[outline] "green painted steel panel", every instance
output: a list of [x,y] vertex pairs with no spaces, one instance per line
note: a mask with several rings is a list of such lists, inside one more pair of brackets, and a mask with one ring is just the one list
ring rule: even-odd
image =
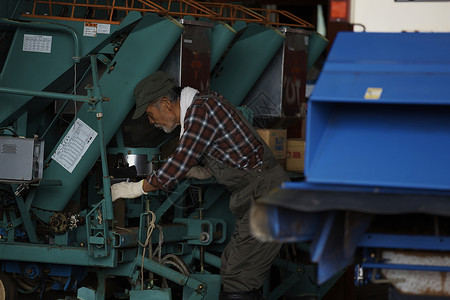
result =
[[[164,59],[181,35],[183,28],[179,23],[171,19],[163,18],[150,14],[143,17],[137,26],[129,35],[111,63],[114,67],[113,71],[104,73],[100,80],[100,84],[103,96],[110,97],[110,102],[103,105],[104,114],[103,119],[104,136],[105,142],[110,140],[134,105],[133,91],[136,84],[147,75],[158,70]],[[42,209],[59,211],[63,209],[96,161],[100,154],[99,137],[98,135],[71,174],[55,161],[51,161],[48,168],[44,170],[44,178],[62,180],[62,187],[39,187],[36,196],[33,206]],[[93,129],[97,130],[97,120],[95,114],[88,111],[89,107],[86,103],[80,110],[77,116]]]
[[325,49],[329,42],[326,38],[317,32],[312,32],[310,36],[308,46],[307,67],[307,71],[309,71],[319,57]]
[[[195,273],[197,274],[191,274],[191,277],[202,282],[206,283],[208,288],[207,291],[206,295],[201,299],[203,300],[214,300],[219,299],[219,295],[221,290],[221,279],[220,275],[210,274],[199,274]],[[184,287],[183,292],[183,299],[189,299],[189,297],[191,297],[194,292],[191,288]]]
[[233,39],[236,33],[234,29],[225,23],[219,22],[214,25],[211,31],[211,51],[210,66],[210,70],[212,70]]
[[[20,21],[15,21],[0,19],[0,24],[4,29],[15,31],[11,47],[0,75],[0,87],[15,88],[40,91],[45,89],[67,71],[71,71],[75,62],[73,57],[77,55],[83,57],[108,43],[114,33],[122,29],[140,18],[140,13],[131,13],[120,25],[111,25],[111,34],[99,34],[95,37],[83,37],[83,22],[50,20],[30,19],[24,19]],[[28,109],[33,109],[34,114],[38,110],[43,110],[46,105],[53,103],[53,99],[47,101],[39,100],[38,105],[28,106],[28,102],[34,97],[21,95],[1,94],[0,126],[4,126],[13,121]],[[46,49],[47,52],[28,51],[34,48],[29,46],[24,52],[24,37],[28,34],[26,41],[30,41],[30,36],[42,36],[51,38],[51,43],[47,42],[51,47]],[[52,91],[57,92],[64,92],[73,82],[73,77],[54,85]]]
[[258,24],[249,24],[235,44],[232,47],[222,63],[211,76],[211,89],[222,94],[232,103],[238,107],[245,97],[271,60],[283,43],[285,38],[283,34],[275,29],[262,26]]
[[141,300],[154,299],[163,300],[167,299],[168,300],[172,299],[172,290],[168,288],[164,288],[166,289],[161,289],[141,290],[129,290],[130,300]]
[[82,266],[117,267],[117,249],[112,249],[110,255],[100,258],[94,258],[89,252],[87,248],[79,247],[62,246],[52,245],[40,245],[24,243],[0,243],[0,256],[2,260],[21,261],[35,262],[38,261],[41,263],[68,264]]

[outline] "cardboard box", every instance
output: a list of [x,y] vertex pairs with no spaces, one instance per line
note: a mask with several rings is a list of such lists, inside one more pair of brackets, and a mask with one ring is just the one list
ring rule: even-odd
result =
[[303,172],[304,170],[304,164],[305,144],[305,140],[301,139],[288,139],[287,142],[287,150],[286,165],[286,169],[287,171],[298,172]]
[[280,160],[286,159],[287,132],[285,129],[257,129],[258,134],[259,134],[269,147],[277,159]]

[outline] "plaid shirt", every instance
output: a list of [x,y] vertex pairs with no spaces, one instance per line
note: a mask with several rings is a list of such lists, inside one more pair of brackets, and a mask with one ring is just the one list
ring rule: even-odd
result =
[[152,173],[147,179],[150,184],[159,188],[170,189],[175,185],[178,179],[183,178],[192,167],[199,164],[202,156],[206,155],[228,166],[242,170],[249,170],[261,165],[263,160],[263,146],[242,120],[238,113],[230,107],[227,101],[223,102],[224,98],[216,93],[199,93],[185,113],[184,132],[175,151],[158,171]]

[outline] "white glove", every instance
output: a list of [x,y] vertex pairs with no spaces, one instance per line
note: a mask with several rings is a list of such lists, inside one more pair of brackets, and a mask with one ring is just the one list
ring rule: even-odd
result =
[[136,198],[145,194],[148,194],[143,191],[143,183],[144,179],[138,182],[122,182],[115,184],[114,183],[111,187],[111,192],[112,200],[113,202],[120,198]]
[[194,166],[187,172],[186,176],[188,177],[192,177],[198,179],[205,179],[209,178],[213,176],[211,172],[208,168],[200,166]]

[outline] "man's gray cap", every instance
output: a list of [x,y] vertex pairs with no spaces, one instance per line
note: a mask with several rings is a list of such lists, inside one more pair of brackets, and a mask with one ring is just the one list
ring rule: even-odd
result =
[[140,117],[144,114],[149,103],[153,102],[160,97],[168,93],[175,85],[174,80],[170,75],[165,72],[161,71],[157,71],[141,80],[136,86],[134,90],[134,97],[136,101],[136,108],[134,113],[131,119],[136,119]]

